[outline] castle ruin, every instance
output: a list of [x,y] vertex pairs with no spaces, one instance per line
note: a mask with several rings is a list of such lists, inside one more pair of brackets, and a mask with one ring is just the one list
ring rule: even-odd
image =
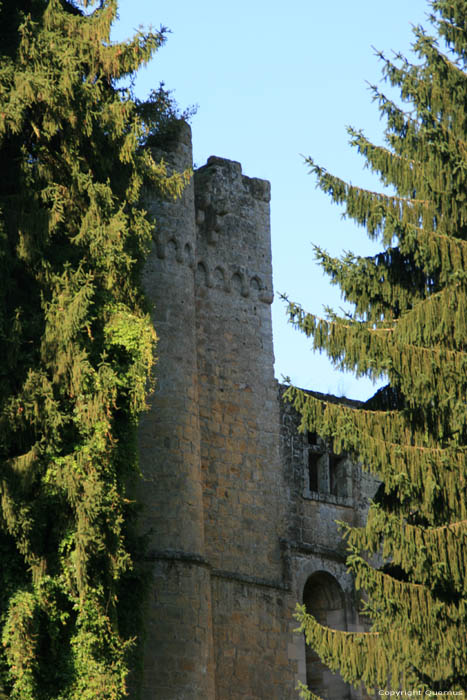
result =
[[[274,377],[270,304],[273,300],[269,214],[270,185],[267,181],[243,176],[240,164],[212,156],[194,175],[193,181],[176,203],[149,200],[147,206],[159,221],[154,247],[145,269],[144,284],[154,310],[154,322],[159,338],[157,384],[150,411],[144,415],[139,436],[143,483],[140,496],[145,503],[144,530],[150,533],[151,590],[147,605],[141,700],[296,700],[299,679],[328,700],[356,699],[364,696],[327,670],[294,630],[298,623],[292,618],[297,601],[305,604],[323,624],[352,631],[364,629],[350,574],[346,573],[345,552],[334,520],[360,525],[375,483],[345,456],[337,455],[318,435],[298,433],[298,415],[280,399],[283,390]],[[179,137],[167,146],[166,160],[179,171],[191,166],[191,131],[182,123]]]

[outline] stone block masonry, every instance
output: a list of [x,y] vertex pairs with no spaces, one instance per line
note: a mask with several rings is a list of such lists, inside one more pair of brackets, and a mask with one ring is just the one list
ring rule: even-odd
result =
[[242,176],[240,164],[211,157],[207,164],[195,173],[195,202],[198,226],[197,249],[199,260],[195,281],[201,451],[205,519],[206,555],[213,566],[252,575],[262,572],[263,577],[276,578],[281,567],[279,542],[284,524],[278,430],[279,420],[277,394],[273,372],[273,355],[270,305],[272,298],[271,259],[269,229],[269,183]]
[[[144,651],[142,698],[164,700],[214,697],[213,647],[212,641],[210,578],[205,559],[203,492],[201,468],[194,282],[192,259],[196,246],[193,185],[189,185],[180,200],[174,203],[147,199],[148,210],[157,219],[159,235],[145,269],[144,286],[153,308],[154,322],[159,339],[157,351],[158,358],[157,389],[149,411],[143,418],[140,428],[140,460],[143,477],[139,496],[145,505],[143,529],[150,534],[149,556],[153,567],[153,593],[148,601],[146,613],[146,643]],[[183,170],[192,163],[190,131],[183,127],[176,142],[167,144],[166,158],[173,169]]]
[[[159,338],[157,388],[140,428],[140,451],[143,476],[139,496],[145,506],[141,526],[150,538],[151,591],[147,603],[141,700],[293,700],[296,682],[307,678],[304,644],[293,632],[295,603],[303,600],[304,590],[319,590],[306,582],[316,573],[327,572],[343,595],[338,613],[349,629],[360,629],[352,583],[348,577],[333,517],[355,521],[365,510],[365,497],[355,498],[360,483],[357,468],[341,458],[331,484],[335,494],[318,494],[306,489],[308,441],[297,433],[298,421],[289,408],[281,409],[280,391],[273,373],[273,352],[270,305],[273,299],[269,215],[270,183],[243,175],[240,164],[213,156],[196,174],[179,202],[159,202],[148,192],[147,207],[157,220],[154,247],[145,269],[144,284],[153,309],[154,324]],[[164,157],[172,168],[180,170],[191,166],[191,132],[182,122],[178,136],[165,146]],[[337,463],[327,456],[320,461],[325,465]],[[307,676],[321,677],[316,666]],[[346,697],[362,697],[346,689]]]

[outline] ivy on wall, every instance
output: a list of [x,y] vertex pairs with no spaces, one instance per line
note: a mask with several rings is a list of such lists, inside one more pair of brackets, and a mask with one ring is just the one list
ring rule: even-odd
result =
[[0,612],[0,697],[16,700],[117,700],[125,695],[129,652],[133,643],[122,629],[122,609],[125,605],[124,580],[133,567],[127,528],[131,507],[127,494],[128,479],[137,472],[136,431],[138,416],[145,407],[156,338],[140,288],[140,271],[151,240],[152,224],[139,204],[143,185],[154,187],[161,196],[178,197],[189,173],[168,175],[163,162],[156,163],[145,146],[173,119],[174,107],[162,88],[142,104],[121,84],[146,63],[164,42],[164,31],[137,34],[124,44],[110,42],[110,29],[117,12],[117,1],[20,0],[0,3],[0,335],[2,358],[0,369]]

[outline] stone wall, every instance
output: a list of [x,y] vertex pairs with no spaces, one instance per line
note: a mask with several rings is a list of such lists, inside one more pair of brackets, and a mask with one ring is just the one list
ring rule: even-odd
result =
[[285,504],[282,495],[284,490],[279,449],[279,407],[274,376],[271,320],[272,284],[269,213],[270,183],[242,175],[240,163],[212,157],[195,175],[195,200],[198,229],[197,248],[198,262],[195,279],[202,468],[204,481],[206,555],[212,567],[212,590],[214,645],[216,672],[216,698],[293,698],[293,667],[287,656],[282,553],[280,543],[286,532]]
[[[345,455],[335,455],[330,444],[320,437],[299,430],[301,419],[293,407],[282,399],[285,387],[279,387],[281,415],[281,456],[288,487],[288,542],[291,560],[291,594],[295,600],[305,604],[323,625],[354,632],[364,631],[368,628],[366,619],[359,614],[361,605],[346,565],[346,550],[336,521],[345,522],[357,527],[364,524],[368,505],[377,487],[375,480]],[[316,685],[309,685],[320,696],[332,700],[359,699],[368,697],[364,691],[346,686],[337,675],[332,674],[319,662],[314,676]],[[307,656],[303,639],[295,636],[289,652],[298,659],[298,681],[310,683],[310,655]],[[343,403],[358,410],[362,403],[310,391],[317,398],[333,402]],[[334,590],[340,590],[341,608],[331,605],[326,612],[322,605],[322,597],[335,598]],[[311,663],[316,665],[316,658]]]
[[[203,491],[201,463],[194,281],[192,258],[197,245],[194,206],[194,189],[192,183],[176,203],[148,199],[148,210],[157,220],[157,237],[144,274],[145,290],[153,308],[153,317],[158,336],[157,388],[152,398],[150,410],[142,419],[140,431],[140,460],[143,477],[139,496],[145,505],[142,529],[150,535],[149,557],[151,561],[153,581],[151,594],[146,607],[146,634],[142,694],[143,699],[178,700],[214,697],[214,683],[210,576],[205,554]],[[190,131],[186,126],[181,129],[180,138],[168,144],[164,155],[173,169],[182,170],[192,164]]]
[[[282,390],[274,379],[270,304],[273,299],[269,215],[270,183],[243,175],[240,164],[212,156],[198,171],[180,201],[163,203],[148,194],[148,208],[158,221],[154,247],[145,270],[145,287],[153,308],[154,323],[159,337],[156,393],[141,425],[140,442],[143,477],[139,495],[145,506],[140,528],[149,535],[150,594],[147,599],[142,700],[293,700],[296,682],[308,678],[304,641],[294,633],[293,608],[308,595],[322,615],[327,582],[343,605],[329,611],[329,624],[337,621],[347,629],[363,629],[352,582],[346,571],[344,549],[334,521],[339,519],[356,524],[362,522],[368,497],[374,485],[344,456],[335,454],[319,437],[298,433],[298,415],[281,400]],[[191,165],[191,133],[182,123],[179,138],[167,144],[164,156],[172,167],[180,170]],[[308,676],[319,679],[324,698],[363,697],[329,677],[308,658]]]
[[277,578],[281,572],[279,540],[284,523],[281,495],[279,440],[278,434],[279,414],[274,378],[270,303],[272,299],[271,259],[269,233],[269,183],[243,176],[240,164],[215,157],[195,173],[195,201],[198,226],[197,250],[198,260],[195,282],[202,467],[204,483],[206,553],[213,567],[254,575],[261,570],[263,578]]

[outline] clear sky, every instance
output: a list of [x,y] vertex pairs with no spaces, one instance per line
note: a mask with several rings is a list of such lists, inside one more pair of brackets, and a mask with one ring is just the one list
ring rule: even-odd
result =
[[421,24],[430,29],[426,16],[430,9],[426,0],[336,0],[327,3],[320,0],[238,0],[234,3],[210,0],[119,0],[119,22],[114,31],[114,39],[128,38],[139,25],[170,28],[168,42],[138,77],[135,91],[142,98],[163,80],[182,109],[195,104],[199,107],[192,121],[195,165],[203,165],[211,154],[240,161],[245,175],[269,179],[272,186],[271,210],[274,289],[273,320],[277,378],[287,374],[298,386],[355,398],[368,398],[375,390],[371,382],[336,372],[325,357],[310,351],[310,342],[287,324],[279,293],[284,293],[314,313],[321,314],[324,304],[338,310],[342,303],[337,288],[331,287],[314,260],[311,243],[320,245],[336,256],[346,249],[363,255],[380,249],[369,242],[364,230],[341,218],[341,213],[316,186],[304,163],[302,155],[309,155],[331,172],[364,187],[376,188],[380,186],[364,168],[362,159],[348,146],[347,125],[362,128],[373,141],[381,142],[382,126],[376,105],[371,102],[368,82],[390,92],[381,80],[381,66],[372,47],[386,52],[401,51],[410,59],[411,24]]

